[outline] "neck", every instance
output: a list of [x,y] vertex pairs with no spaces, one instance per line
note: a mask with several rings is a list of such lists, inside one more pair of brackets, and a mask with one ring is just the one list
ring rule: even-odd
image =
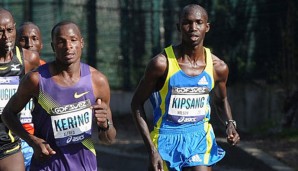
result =
[[206,59],[203,57],[205,56],[204,53],[204,48],[203,46],[199,46],[193,47],[185,46],[181,45],[181,56],[187,56],[188,58],[194,62],[199,61],[197,60],[202,60]]
[[65,64],[60,62],[56,60],[50,65],[50,70],[52,77],[57,84],[64,86],[71,86],[78,82],[80,79],[80,63]]

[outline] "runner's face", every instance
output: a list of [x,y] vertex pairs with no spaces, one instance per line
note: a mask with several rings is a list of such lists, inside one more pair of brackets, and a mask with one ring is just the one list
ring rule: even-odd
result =
[[0,51],[3,52],[8,52],[12,50],[14,48],[15,44],[16,33],[14,20],[10,14],[4,11],[0,11]]
[[42,43],[41,36],[39,29],[35,26],[31,24],[26,24],[28,25],[23,25],[21,29],[20,27],[20,33],[19,31],[18,39],[17,41],[20,46],[21,47],[30,50],[40,52],[42,47]]
[[185,10],[180,19],[179,28],[181,32],[182,40],[182,42],[192,46],[197,46],[195,45],[203,44],[203,42],[205,35],[209,30],[209,23],[207,23],[207,17],[205,13],[199,8],[192,7],[194,8],[189,8]]
[[76,25],[72,24],[65,24],[67,25],[62,25],[57,27],[54,32],[54,35],[52,45],[54,51],[55,51],[56,55],[56,59],[63,63],[68,64],[74,63],[81,60],[80,59],[82,53],[83,43],[83,39],[81,36],[79,29]]

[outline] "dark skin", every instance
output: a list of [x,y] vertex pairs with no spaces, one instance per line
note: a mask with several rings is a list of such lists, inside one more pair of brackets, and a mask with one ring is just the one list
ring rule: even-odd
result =
[[[14,54],[13,53],[12,49],[16,48],[15,47],[16,35],[15,23],[13,18],[9,11],[2,9],[0,9],[0,58],[0,63],[7,63],[11,61]],[[25,67],[25,73],[26,73],[39,66],[39,54],[35,52],[32,52],[28,50],[24,49],[21,50],[23,50],[23,54]]]
[[[16,43],[18,47],[38,52],[40,55],[41,50],[43,47],[41,33],[38,26],[31,22],[25,22],[18,28],[17,33],[17,38]],[[44,64],[45,62],[44,60],[40,59],[40,64]]]
[[16,42],[17,46],[40,53],[42,48],[43,48],[43,42],[42,44],[41,34],[39,28],[33,23],[29,22],[25,22],[18,28],[17,33],[17,38]]
[[[0,63],[9,63],[12,59],[14,55],[15,55],[13,50],[15,47],[16,32],[14,19],[10,12],[4,9],[0,8]],[[5,158],[0,160],[0,171],[4,170],[7,171],[21,170],[25,170],[24,165],[24,160],[21,151],[17,153],[16,153]],[[25,69],[25,73],[26,73],[34,69],[39,66],[39,55],[38,53],[29,51],[25,49],[20,49],[23,50],[23,54]]]
[[[185,73],[190,76],[195,76],[200,74],[206,67],[206,58],[203,45],[205,34],[209,31],[210,27],[208,22],[208,17],[206,11],[201,7],[197,5],[189,5],[184,8],[180,16],[179,23],[176,25],[181,36],[181,43],[178,45],[173,47],[174,52],[180,67],[183,71]],[[163,170],[163,161],[150,137],[150,133],[144,109],[144,104],[153,92],[161,89],[165,81],[167,74],[168,67],[167,58],[164,51],[153,58],[152,59],[147,66],[144,74],[134,94],[131,105],[133,116],[138,129],[140,132],[149,154],[149,171],[159,171]],[[225,119],[228,120],[232,119],[232,115],[229,103],[227,97],[227,92],[226,85],[229,71],[228,67],[224,62],[214,55],[212,54],[213,65],[214,69],[213,74],[215,82],[214,92],[215,96],[216,108]],[[227,137],[227,142],[235,146],[239,141],[240,137],[235,128],[230,122],[226,129]],[[213,168],[206,166],[195,166],[193,167],[186,167],[181,170],[185,171],[211,171]]]
[[[77,83],[80,78],[80,60],[84,43],[78,26],[71,22],[67,22],[56,27],[53,32],[52,43],[52,48],[56,55],[56,60],[49,65],[50,72],[54,81],[62,87],[72,86]],[[34,135],[31,135],[25,131],[17,117],[17,113],[22,109],[31,98],[38,99],[39,87],[39,76],[38,72],[32,72],[27,74],[20,84],[17,92],[8,103],[3,112],[2,118],[9,128],[26,141],[34,150],[34,157],[42,161],[46,161],[50,156],[57,154],[46,141]],[[96,104],[92,106],[95,115],[95,119],[99,127],[104,128],[108,127],[107,118],[112,124],[112,115],[110,107],[110,90],[107,78],[99,71],[94,68],[90,67],[90,69],[92,80],[92,84],[94,95],[96,99]],[[115,140],[116,131],[113,125],[110,125],[108,131],[98,131],[98,137],[103,143],[110,144]]]

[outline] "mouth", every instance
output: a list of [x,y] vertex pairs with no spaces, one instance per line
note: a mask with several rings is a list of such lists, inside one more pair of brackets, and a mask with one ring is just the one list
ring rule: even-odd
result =
[[73,53],[67,52],[65,55],[66,58],[70,58],[74,57],[75,54]]
[[190,37],[191,40],[193,41],[197,41],[199,38],[199,36],[195,34],[191,34]]

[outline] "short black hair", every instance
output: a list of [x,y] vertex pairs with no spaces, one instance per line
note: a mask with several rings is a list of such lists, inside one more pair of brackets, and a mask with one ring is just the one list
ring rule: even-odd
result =
[[72,21],[62,21],[58,23],[52,28],[51,34],[51,38],[53,41],[54,35],[54,33],[56,29],[57,28],[63,25],[72,24],[76,26],[79,32],[80,36],[82,36],[81,33],[79,26],[74,22]]
[[190,5],[186,5],[185,8],[184,6],[179,15],[179,23],[182,17],[185,13],[187,11],[190,9],[198,8],[201,12],[202,11],[203,14],[206,18],[207,23],[208,21],[208,14],[206,10],[201,6],[197,4],[188,4]]

